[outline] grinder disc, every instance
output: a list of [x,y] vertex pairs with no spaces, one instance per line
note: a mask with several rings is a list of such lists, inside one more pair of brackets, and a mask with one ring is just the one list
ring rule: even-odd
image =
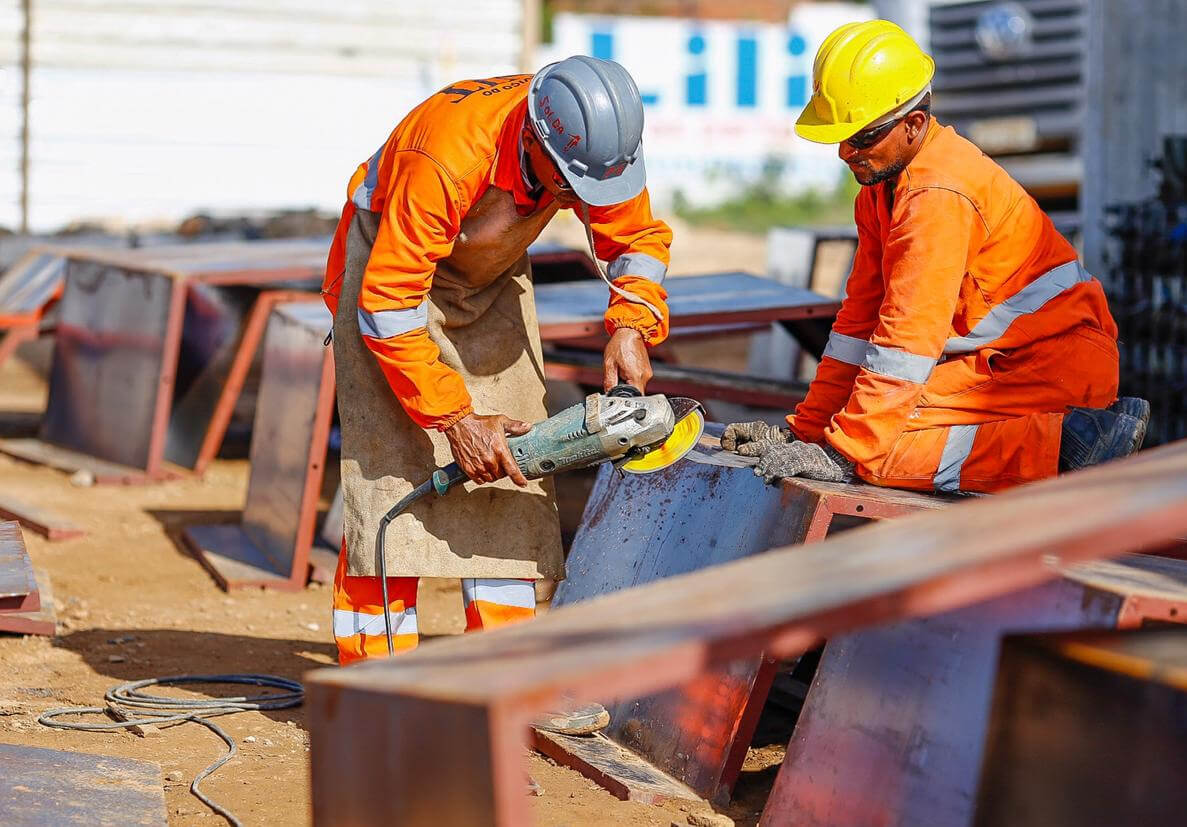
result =
[[705,419],[700,409],[693,409],[677,421],[672,432],[665,441],[642,456],[628,461],[620,466],[621,470],[631,473],[640,474],[651,473],[670,466],[682,458],[695,447],[705,427]]

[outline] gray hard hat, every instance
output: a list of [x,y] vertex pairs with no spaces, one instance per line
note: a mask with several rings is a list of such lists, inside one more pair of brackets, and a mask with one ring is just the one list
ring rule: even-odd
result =
[[628,72],[619,63],[585,56],[574,56],[544,67],[533,78],[528,96],[529,118],[535,133],[578,197],[586,203],[595,206],[612,205],[632,199],[644,189],[646,178],[641,147],[643,108],[638,89]]

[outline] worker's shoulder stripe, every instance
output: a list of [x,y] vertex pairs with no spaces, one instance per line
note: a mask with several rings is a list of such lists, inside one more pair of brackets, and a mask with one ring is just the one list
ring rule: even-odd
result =
[[663,284],[667,271],[667,266],[660,260],[648,254],[642,253],[628,253],[618,257],[609,263],[608,274],[612,280],[624,276],[639,276],[658,284]]
[[405,334],[427,326],[428,307],[427,301],[422,301],[420,305],[412,308],[386,310],[370,312],[360,308],[357,314],[360,333],[364,336],[379,339],[384,339]]
[[1000,338],[1018,318],[1038,311],[1057,295],[1081,283],[1091,281],[1092,277],[1077,260],[1051,269],[1009,298],[994,306],[986,316],[972,328],[966,336],[949,338],[944,349],[944,354],[968,353],[979,349]]

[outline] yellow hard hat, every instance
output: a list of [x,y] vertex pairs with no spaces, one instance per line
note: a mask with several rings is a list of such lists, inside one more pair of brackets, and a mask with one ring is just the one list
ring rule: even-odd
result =
[[929,85],[935,70],[935,63],[904,30],[885,19],[843,25],[828,36],[818,50],[813,67],[813,96],[800,115],[795,128],[797,134],[810,141],[827,144],[842,142],[889,113],[918,97]]

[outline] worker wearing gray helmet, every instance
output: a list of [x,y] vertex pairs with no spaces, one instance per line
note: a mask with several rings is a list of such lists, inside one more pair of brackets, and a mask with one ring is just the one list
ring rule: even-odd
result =
[[643,111],[637,87],[624,68],[610,61],[575,56],[546,67],[534,76],[497,77],[453,83],[413,109],[351,179],[322,289],[332,313],[341,426],[345,540],[334,585],[334,629],[342,664],[388,653],[375,556],[376,528],[387,509],[435,469],[455,459],[474,483],[493,483],[472,496],[422,500],[390,525],[385,536],[390,607],[397,649],[416,646],[416,589],[418,577],[461,578],[468,629],[488,628],[533,616],[535,581],[563,576],[557,509],[549,481],[526,481],[509,454],[505,436],[527,432],[527,423],[545,418],[542,358],[526,249],[560,209],[574,209],[582,219],[608,285],[604,387],[627,381],[643,391],[652,373],[646,348],[665,339],[668,325],[664,288],[671,231],[651,214],[641,147]]

